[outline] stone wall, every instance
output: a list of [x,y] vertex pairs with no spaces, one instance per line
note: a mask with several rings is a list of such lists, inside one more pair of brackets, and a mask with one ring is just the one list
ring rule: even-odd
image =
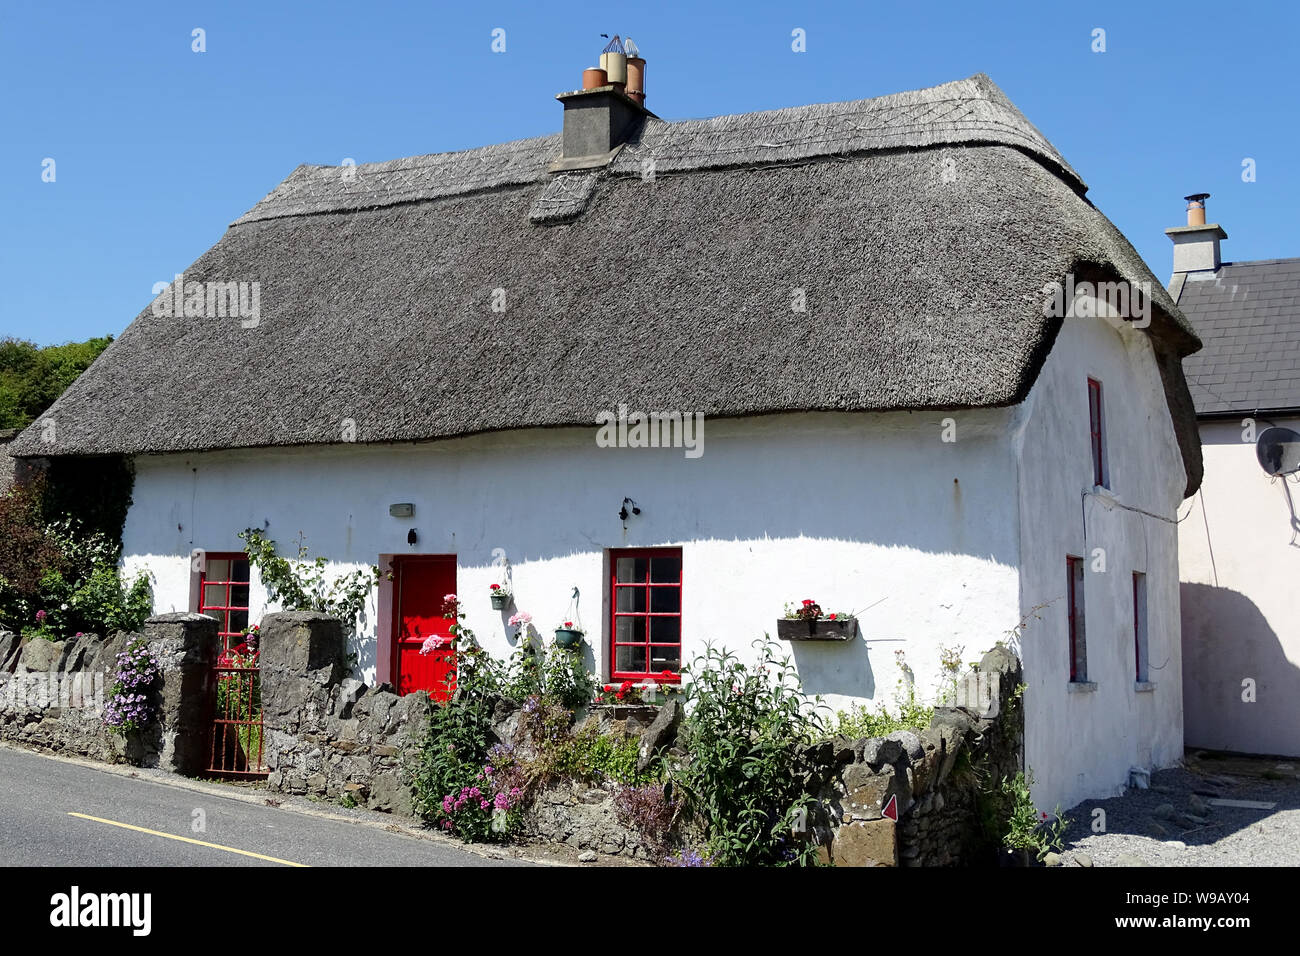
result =
[[[991,808],[987,789],[1004,776],[1013,775],[1023,767],[1023,709],[1019,704],[1020,663],[1010,650],[999,646],[986,654],[977,669],[959,684],[961,707],[937,709],[928,728],[902,731],[884,737],[852,741],[842,738],[814,746],[813,763],[825,769],[819,788],[824,814],[814,827],[823,860],[843,866],[949,866],[994,863],[997,851],[985,817]],[[895,799],[898,823],[883,814],[891,797]]]
[[426,693],[398,696],[389,684],[368,687],[360,681],[346,677],[344,636],[338,619],[307,612],[287,612],[267,615],[262,621],[260,641],[264,736],[264,762],[269,771],[268,788],[282,792],[351,801],[370,809],[408,814],[412,812],[411,794],[401,772],[403,758],[413,752],[423,731],[431,701]]
[[[820,808],[808,822],[807,835],[818,843],[822,860],[841,866],[950,866],[994,861],[985,821],[990,783],[1022,768],[1023,727],[1018,695],[1020,664],[1010,651],[996,647],[959,686],[983,688],[964,695],[962,707],[937,709],[930,726],[870,739],[825,741],[808,748],[809,789],[818,796]],[[344,635],[338,620],[311,612],[269,614],[262,622],[260,646],[265,759],[270,790],[350,802],[372,809],[411,815],[412,800],[402,766],[416,754],[433,703],[424,692],[399,697],[388,684],[370,687],[346,675]],[[657,852],[617,820],[616,788],[563,781],[543,789],[524,812],[522,837],[637,860],[653,861]],[[680,703],[674,702],[647,716],[593,713],[584,720],[598,722],[601,732],[640,736],[643,761],[662,750],[687,758],[674,744],[683,715]],[[518,723],[518,707],[502,701],[494,718],[494,731],[500,740],[510,740]],[[898,815],[897,823],[883,812],[892,796]]]
[[217,646],[217,621],[195,614],[169,614],[149,619],[143,631],[151,654],[159,661],[161,674],[153,695],[159,717],[141,732],[125,738],[112,733],[102,722],[104,705],[113,688],[116,657],[140,634],[118,633],[106,639],[92,634],[59,642],[35,639],[24,641],[14,634],[0,633],[0,739],[51,752],[67,753],[110,762],[126,762],[193,775],[206,767],[214,660]]

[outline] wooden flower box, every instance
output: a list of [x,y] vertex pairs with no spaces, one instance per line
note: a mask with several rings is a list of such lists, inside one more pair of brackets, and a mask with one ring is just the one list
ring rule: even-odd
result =
[[842,642],[850,640],[854,637],[857,627],[856,617],[848,617],[835,620],[820,619],[816,620],[789,619],[785,618],[777,620],[777,635],[781,640],[798,641],[823,641]]

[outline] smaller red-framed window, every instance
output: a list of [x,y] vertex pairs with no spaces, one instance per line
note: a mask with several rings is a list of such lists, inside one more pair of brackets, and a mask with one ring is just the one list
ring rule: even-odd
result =
[[1082,557],[1067,556],[1067,599],[1070,682],[1087,682],[1086,641],[1084,606],[1084,570]]
[[1148,632],[1147,609],[1147,582],[1145,573],[1135,571],[1132,576],[1133,580],[1134,643],[1135,655],[1135,682],[1143,683],[1148,681]]
[[616,680],[651,680],[673,682],[680,681],[683,571],[681,548],[654,548],[650,549],[619,549],[610,551],[610,677]]
[[1094,486],[1109,488],[1109,477],[1106,459],[1106,446],[1104,432],[1104,413],[1101,383],[1097,379],[1087,378],[1089,405],[1090,439],[1092,457]]
[[249,625],[249,563],[246,553],[235,552],[231,553],[206,553],[200,577],[198,612],[218,619],[223,651],[242,641],[242,633]]

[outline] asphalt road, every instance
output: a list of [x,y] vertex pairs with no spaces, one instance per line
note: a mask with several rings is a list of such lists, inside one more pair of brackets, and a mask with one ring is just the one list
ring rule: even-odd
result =
[[247,800],[216,794],[219,785],[200,784],[196,789],[144,777],[134,778],[121,773],[0,746],[0,866],[176,866],[515,866],[521,861],[487,858],[441,838],[390,832],[377,825],[269,806],[260,791]]

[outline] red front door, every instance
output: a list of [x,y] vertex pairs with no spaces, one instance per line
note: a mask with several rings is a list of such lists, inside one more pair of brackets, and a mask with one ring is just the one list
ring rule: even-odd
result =
[[450,626],[456,622],[441,615],[444,597],[455,592],[456,560],[454,555],[400,557],[394,559],[394,685],[401,696],[425,689],[437,700],[446,701],[454,684],[454,652],[450,649],[434,651],[426,655],[420,653],[425,640],[431,636],[450,637]]

